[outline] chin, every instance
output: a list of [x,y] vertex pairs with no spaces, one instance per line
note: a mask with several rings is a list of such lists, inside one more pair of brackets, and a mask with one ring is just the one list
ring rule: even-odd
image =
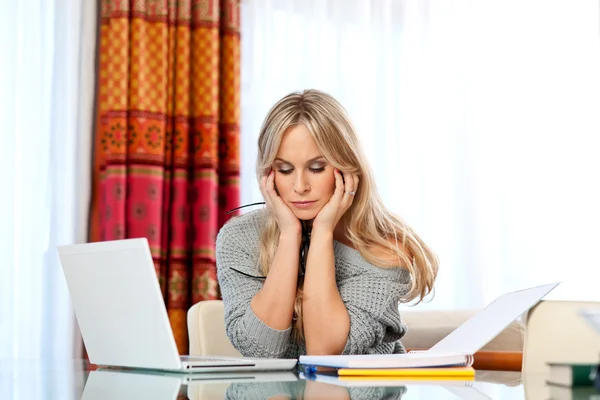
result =
[[294,215],[300,220],[313,220],[316,216],[320,210],[293,210]]
[[297,211],[293,213],[295,214],[295,215],[299,220],[303,220],[307,221],[312,220],[316,217],[317,214],[313,212],[309,211]]

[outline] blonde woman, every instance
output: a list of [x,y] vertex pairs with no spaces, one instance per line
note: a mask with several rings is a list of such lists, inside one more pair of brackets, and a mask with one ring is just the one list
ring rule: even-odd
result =
[[399,313],[398,303],[422,299],[432,290],[438,267],[437,258],[422,240],[405,224],[386,209],[377,193],[367,162],[347,113],[333,97],[320,91],[308,90],[301,93],[293,93],[278,101],[269,112],[262,126],[258,143],[257,173],[266,208],[233,218],[218,233],[216,248],[218,277],[225,309],[226,332],[234,347],[246,357],[296,358],[301,355],[399,353],[405,352],[400,340],[406,330]]

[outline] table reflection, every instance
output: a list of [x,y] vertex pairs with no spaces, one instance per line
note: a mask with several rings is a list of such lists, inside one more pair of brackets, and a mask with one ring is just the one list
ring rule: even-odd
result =
[[185,399],[193,400],[216,399],[325,399],[401,399],[406,390],[405,386],[389,387],[347,387],[310,380],[301,379],[294,372],[263,373],[199,374],[192,376],[188,375],[150,372],[112,370],[94,370],[89,373],[82,396],[82,400],[110,399],[119,400],[142,398],[146,400],[176,400]]
[[[191,375],[154,372],[128,371],[109,369],[90,371],[81,400],[110,399],[122,400],[136,398],[151,400],[258,399],[282,400],[287,399],[383,399],[389,400],[398,399],[406,400],[424,398],[486,400],[505,397],[496,397],[482,386],[486,382],[460,381],[399,381],[391,379],[377,380],[344,380],[334,376],[322,375],[306,376],[292,372],[199,374]],[[488,382],[493,388],[499,382]]]
[[189,374],[149,371],[96,368],[82,361],[61,362],[12,361],[0,361],[0,398],[15,400],[34,398],[38,400],[53,399],[67,400],[114,399],[176,400],[237,399],[396,399],[409,400],[429,398],[441,399],[525,399],[529,400],[548,399],[531,390],[531,380],[526,380],[524,385],[519,373],[477,371],[476,381],[403,381],[390,379],[346,380],[330,375],[305,376],[301,373],[291,372],[254,372]]
[[[274,400],[295,399],[311,400],[322,399],[336,399],[340,400],[359,399],[390,400],[397,399],[401,399],[408,389],[403,385],[387,386],[379,386],[363,385],[356,387],[344,384],[334,384],[322,382],[315,380],[298,379],[296,382],[275,382],[263,383],[239,382],[233,383],[227,388],[224,398],[232,400],[235,399],[270,399]],[[190,396],[190,400],[199,400],[203,397],[194,397]]]

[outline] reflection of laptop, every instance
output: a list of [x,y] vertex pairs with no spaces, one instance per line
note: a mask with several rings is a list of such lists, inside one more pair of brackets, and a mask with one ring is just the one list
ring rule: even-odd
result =
[[[243,372],[195,374],[168,373],[162,374],[153,371],[101,369],[90,372],[85,385],[81,400],[129,400],[133,399],[156,400],[175,400],[182,398],[182,394],[187,392],[187,397],[192,400],[221,399],[225,398],[229,386],[238,383],[259,383],[263,386],[271,384],[292,385],[299,380],[293,372]],[[203,380],[198,383],[195,378]]]
[[176,400],[180,392],[181,384],[180,380],[175,377],[161,377],[143,374],[128,374],[116,371],[91,371],[86,381],[81,400],[129,400],[133,399],[156,400]]
[[179,356],[147,240],[142,238],[64,246],[57,248],[70,294],[74,310],[91,363],[98,365],[190,372],[203,372],[261,370],[292,370],[298,361],[294,359],[269,359],[234,357],[212,357]]
[[113,374],[114,373],[134,375],[154,376],[158,379],[165,378],[174,378],[178,380],[180,384],[189,386],[194,385],[219,384],[226,383],[230,384],[236,382],[248,383],[271,382],[295,382],[299,380],[298,375],[292,371],[252,371],[208,372],[197,374],[187,374],[176,371],[150,370],[128,369],[115,369],[111,367],[109,368],[98,368],[96,371]]

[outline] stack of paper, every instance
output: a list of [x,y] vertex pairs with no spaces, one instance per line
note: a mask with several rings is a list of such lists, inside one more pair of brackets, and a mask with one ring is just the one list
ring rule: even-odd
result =
[[404,354],[372,355],[303,356],[298,360],[308,374],[319,372],[319,367],[333,368],[339,376],[381,376],[426,377],[470,378],[474,377],[473,362],[473,355],[489,342],[511,323],[537,303],[559,284],[553,283],[502,295],[427,351],[411,352]]

